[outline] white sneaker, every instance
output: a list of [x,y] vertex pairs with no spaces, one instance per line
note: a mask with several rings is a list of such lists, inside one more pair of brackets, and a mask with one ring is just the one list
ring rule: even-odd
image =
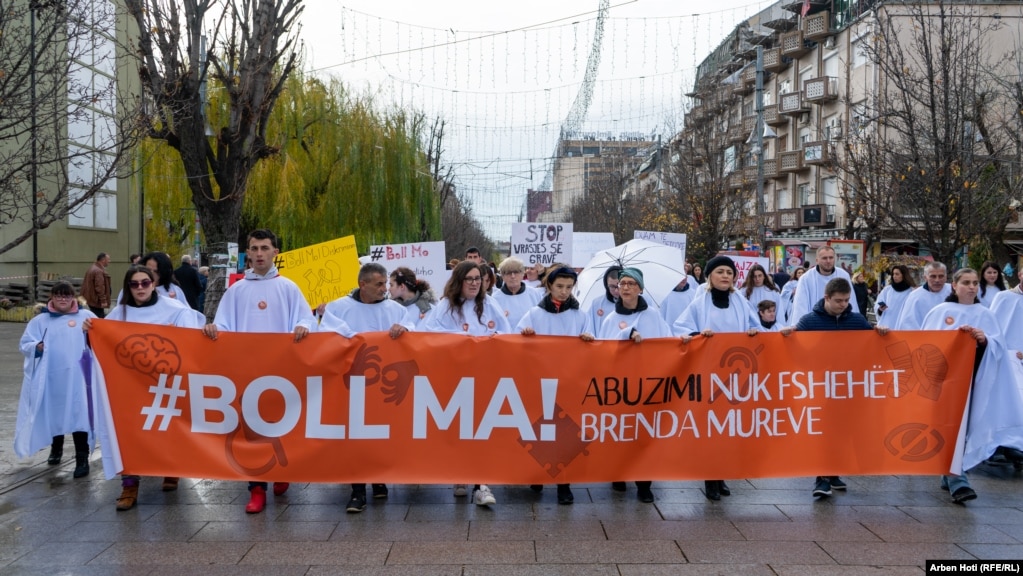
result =
[[481,485],[480,488],[475,491],[474,496],[474,501],[476,505],[481,506],[496,505],[496,500],[490,489],[485,485]]
[[465,497],[467,494],[467,484],[455,484],[454,487],[454,496],[459,497]]

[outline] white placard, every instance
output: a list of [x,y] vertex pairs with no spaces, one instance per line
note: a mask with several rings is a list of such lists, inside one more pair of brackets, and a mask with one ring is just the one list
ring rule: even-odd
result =
[[634,239],[642,239],[678,248],[682,253],[683,261],[686,256],[686,245],[687,239],[686,234],[679,233],[661,232],[634,230]]
[[585,267],[595,254],[601,251],[613,248],[615,245],[614,235],[609,232],[574,232],[572,236],[573,238],[573,254],[571,266],[577,268],[581,268]]
[[573,256],[573,223],[512,223],[511,246],[511,255],[519,258],[529,266],[539,263],[548,266],[556,262],[569,263]]
[[387,269],[388,273],[399,267],[407,267],[414,271],[417,278],[427,280],[432,286],[437,279],[445,277],[439,273],[446,271],[445,245],[443,241],[380,245],[371,245],[369,253],[369,261],[381,264]]
[[[736,285],[737,288],[742,287],[750,269],[756,264],[760,264],[765,269],[765,274],[769,264],[768,258],[764,257],[739,256],[735,255],[727,255],[735,264],[737,270]],[[705,271],[705,274],[709,274],[710,271]]]

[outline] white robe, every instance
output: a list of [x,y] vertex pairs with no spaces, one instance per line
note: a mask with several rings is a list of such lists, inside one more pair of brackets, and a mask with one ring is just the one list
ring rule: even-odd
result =
[[[875,301],[874,310],[878,326],[883,326],[891,328],[895,328],[907,300],[914,289],[908,288],[900,292],[895,290],[891,285],[887,285],[881,292]],[[887,309],[882,313],[879,312],[879,307],[881,303],[887,304]]]
[[300,288],[291,280],[279,275],[276,268],[272,268],[265,276],[260,276],[251,270],[246,271],[244,279],[233,284],[224,294],[218,308],[214,322],[219,330],[258,333],[291,333],[300,325],[312,332],[316,332],[316,320]]
[[687,285],[688,289],[681,292],[673,290],[665,297],[661,303],[660,310],[661,316],[669,326],[673,323],[695,297],[697,292],[701,287],[697,282],[694,277],[688,275]]
[[515,327],[526,313],[540,302],[544,295],[543,292],[527,287],[521,293],[512,295],[504,293],[503,290],[495,290],[492,297],[502,311],[507,319],[510,326]]
[[993,285],[986,286],[986,293],[982,294],[980,289],[977,296],[980,301],[980,303],[986,307],[990,308],[995,298],[1001,291],[997,286]]
[[[761,301],[765,300],[769,300],[775,303],[777,310],[780,305],[781,294],[777,290],[773,290],[766,286],[754,287],[750,295],[747,299],[748,304],[755,314],[759,314],[758,306]],[[745,298],[745,289],[739,290]]]
[[475,300],[468,300],[452,315],[450,301],[446,298],[441,299],[429,312],[422,325],[422,331],[465,334],[472,336],[486,336],[511,333],[511,328],[501,309],[497,306],[493,299],[488,297],[484,301],[483,317],[477,318],[475,310]]
[[[173,299],[183,304],[187,307],[191,307],[181,287],[173,284],[171,284],[171,290],[157,284],[156,291],[161,298],[166,298]],[[119,304],[123,295],[123,288],[118,294],[115,303]]]
[[1019,351],[1023,352],[1023,295],[1016,288],[999,292],[992,302],[990,309],[998,321],[1003,337],[1006,348],[1013,353]]
[[791,280],[783,286],[779,299],[778,308],[776,317],[778,322],[784,326],[794,325],[799,320],[790,318],[795,293],[798,285],[798,280]]
[[360,333],[369,332],[389,331],[393,325],[398,324],[410,331],[414,330],[417,317],[413,315],[411,310],[393,300],[386,300],[374,303],[366,304],[351,296],[345,296],[327,304],[319,328],[321,332],[334,331],[348,338]]
[[957,452],[952,471],[959,474],[959,463],[962,470],[969,470],[993,454],[997,447],[1004,446],[1023,449],[1023,372],[1018,361],[1007,352],[997,320],[990,310],[978,304],[968,305],[947,302],[938,305],[927,314],[922,323],[923,330],[951,330],[966,325],[982,329],[987,339],[987,345],[976,373],[964,416],[964,423],[957,441]]
[[661,316],[658,310],[653,307],[649,307],[643,311],[625,315],[613,312],[606,317],[596,337],[602,340],[629,340],[633,330],[637,331],[644,339],[672,337],[671,329]]
[[687,336],[709,329],[716,333],[733,333],[746,332],[752,328],[763,330],[758,316],[753,313],[744,297],[736,291],[730,292],[728,307],[724,309],[714,306],[710,292],[703,287],[697,297],[676,321],[672,326],[672,332],[678,336]]
[[525,328],[532,328],[537,335],[578,336],[584,334],[594,335],[594,331],[588,315],[578,308],[567,310],[557,313],[552,313],[539,306],[534,306],[524,315],[516,326],[515,331],[520,332]]
[[894,328],[900,330],[918,330],[922,329],[923,322],[928,313],[937,306],[945,301],[952,291],[950,284],[945,284],[939,292],[932,292],[928,290],[926,284],[913,290],[907,298]]
[[[833,273],[827,276],[820,275],[817,266],[811,268],[800,277],[792,307],[787,316],[793,324],[805,315],[811,312],[815,304],[825,297],[825,286],[831,280],[837,278],[843,278],[849,282],[851,288],[852,284],[849,274],[842,268],[836,267]],[[850,295],[850,305],[852,310],[859,310],[854,289]]]
[[[88,412],[88,400],[85,376],[80,361],[86,347],[82,324],[86,318],[96,318],[88,309],[79,309],[77,313],[56,315],[44,312],[29,322],[18,346],[24,356],[24,374],[18,408],[14,440],[14,451],[20,458],[26,458],[51,445],[53,437],[76,432],[88,432],[92,435]],[[41,356],[36,357],[36,346],[41,342],[45,345]]]
[[592,302],[589,312],[590,318],[595,331],[599,332],[604,320],[615,311],[615,303],[608,300],[605,294],[601,294],[597,299]]
[[141,323],[169,325],[187,328],[202,328],[205,322],[205,317],[200,313],[192,309],[186,304],[182,304],[176,300],[158,295],[157,302],[150,306],[136,307],[120,304],[114,306],[106,316],[105,319]]

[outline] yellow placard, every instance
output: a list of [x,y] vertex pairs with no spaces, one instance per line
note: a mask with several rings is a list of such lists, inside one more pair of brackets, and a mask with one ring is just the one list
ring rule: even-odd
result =
[[294,281],[301,289],[311,307],[313,308],[346,295],[358,285],[357,279],[360,266],[357,251],[355,237],[352,235],[280,253],[274,261],[281,275]]

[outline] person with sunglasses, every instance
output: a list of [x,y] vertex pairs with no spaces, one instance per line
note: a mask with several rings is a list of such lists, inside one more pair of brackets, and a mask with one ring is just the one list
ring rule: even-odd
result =
[[[118,305],[114,306],[105,318],[109,320],[162,325],[171,325],[184,328],[202,329],[205,318],[198,312],[172,298],[162,297],[158,294],[155,272],[144,266],[131,266],[126,273],[123,282],[123,294]],[[116,510],[121,511],[131,510],[137,503],[139,487],[141,477],[133,475],[122,475],[122,492],[116,502]],[[172,491],[177,489],[179,479],[175,477],[164,477],[162,485],[163,491]],[[91,317],[83,321],[83,329],[86,333],[92,328]]]
[[[442,299],[438,303],[429,313],[423,323],[422,332],[433,332],[463,334],[469,336],[490,336],[498,334],[507,334],[511,332],[510,326],[500,307],[482,289],[483,276],[477,264],[469,260],[459,263],[453,270],[451,276],[445,286]],[[472,499],[478,506],[488,506],[497,502],[488,485],[475,485]],[[455,496],[467,496],[467,485],[459,484],[454,487]]]
[[90,429],[85,375],[79,362],[86,349],[86,341],[80,330],[84,320],[98,317],[94,313],[80,306],[71,283],[62,281],[54,285],[44,311],[29,322],[18,346],[24,356],[24,374],[18,408],[14,441],[14,451],[20,458],[27,458],[49,445],[50,451],[47,463],[53,467],[61,463],[65,435],[71,432],[75,447],[75,468],[72,477],[79,478],[89,475]]

